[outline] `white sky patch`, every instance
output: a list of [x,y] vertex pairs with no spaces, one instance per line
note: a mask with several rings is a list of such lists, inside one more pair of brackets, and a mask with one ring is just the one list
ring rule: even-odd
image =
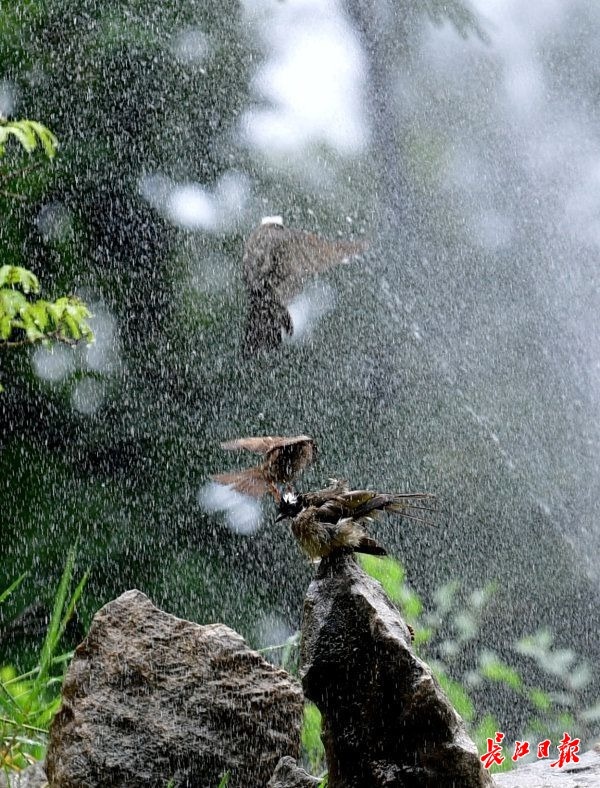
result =
[[0,114],[6,117],[12,115],[17,101],[17,90],[16,86],[12,81],[6,80],[0,80]]
[[207,253],[202,249],[191,259],[191,270],[190,285],[197,291],[208,294],[214,294],[230,290],[236,274],[235,268],[231,260],[227,255],[212,251]]
[[72,373],[75,369],[75,357],[73,349],[57,344],[49,348],[40,347],[36,349],[33,355],[33,365],[35,373],[42,379],[49,382],[59,382]]
[[120,364],[120,359],[115,318],[101,302],[90,302],[90,310],[93,316],[89,321],[90,326],[94,334],[95,341],[89,345],[82,345],[85,365],[92,371],[107,374],[116,372]]
[[180,183],[174,181],[166,176],[156,173],[142,176],[139,181],[138,188],[141,195],[152,207],[176,225],[188,230],[221,231],[229,229],[244,219],[246,209],[250,193],[250,181],[246,175],[236,170],[229,170],[220,177],[212,190],[196,182],[191,181]]
[[491,250],[496,250],[509,245],[514,235],[514,223],[510,217],[493,209],[479,211],[472,219],[472,226],[475,236],[482,247]]
[[198,494],[198,501],[201,507],[208,513],[223,512],[228,526],[233,532],[244,535],[252,534],[258,529],[262,516],[262,510],[259,502],[234,490],[229,486],[211,482],[201,488]]
[[181,62],[187,64],[199,64],[203,62],[211,52],[211,48],[207,37],[203,31],[199,28],[190,27],[180,31],[174,36],[171,47],[174,55]]
[[78,382],[74,387],[71,396],[71,402],[74,409],[85,415],[93,415],[102,405],[105,398],[106,386],[102,381],[89,377]]
[[205,188],[198,184],[190,183],[175,186],[172,190],[167,201],[167,214],[174,223],[186,229],[195,230],[202,229],[211,230],[217,227],[217,214],[212,197]]
[[[364,58],[356,37],[336,0],[290,0],[263,6],[260,22],[267,50],[271,55],[255,77],[253,87],[258,97],[270,104],[269,108],[256,108],[245,115],[242,122],[246,139],[254,146],[277,153],[291,152],[311,144],[326,143],[344,153],[350,154],[361,150],[367,142],[366,122],[361,104],[364,87]],[[247,16],[256,18],[257,4],[245,1]]]
[[42,206],[36,218],[36,226],[45,241],[61,243],[66,241],[73,235],[72,217],[70,211],[62,203],[56,202]]
[[288,307],[294,330],[290,338],[285,335],[284,340],[293,343],[300,343],[309,338],[318,321],[334,309],[335,301],[335,292],[332,287],[324,283],[314,283],[292,300]]

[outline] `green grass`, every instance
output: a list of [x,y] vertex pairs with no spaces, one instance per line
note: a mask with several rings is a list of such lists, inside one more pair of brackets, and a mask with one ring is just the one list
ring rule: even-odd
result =
[[[35,761],[44,758],[50,724],[60,704],[60,689],[66,667],[72,657],[72,653],[60,653],[60,642],[87,580],[87,572],[69,595],[72,580],[76,549],[74,546],[68,554],[64,570],[57,588],[47,631],[39,652],[39,658],[35,667],[28,672],[20,674],[11,666],[0,667],[0,769],[9,774],[20,771]],[[23,573],[0,596],[0,604],[26,579],[27,575]]]

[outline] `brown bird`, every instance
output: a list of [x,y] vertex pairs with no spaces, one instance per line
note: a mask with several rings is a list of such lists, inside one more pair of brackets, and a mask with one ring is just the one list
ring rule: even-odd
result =
[[268,493],[272,494],[277,502],[282,498],[277,485],[290,483],[302,471],[314,461],[316,454],[316,447],[313,439],[305,435],[291,437],[276,437],[270,436],[239,438],[220,444],[224,450],[246,450],[264,455],[263,461],[258,465],[245,469],[216,475],[211,478],[222,484],[230,485],[238,492],[258,498]]
[[420,514],[431,510],[423,504],[433,499],[432,495],[425,493],[391,494],[367,490],[350,490],[345,482],[333,479],[331,487],[319,491],[300,494],[289,491],[285,492],[279,503],[278,521],[292,517],[291,529],[303,550],[313,559],[323,558],[338,550],[366,553],[376,555],[386,555],[387,551],[366,533],[364,526],[386,511],[399,513],[408,518],[426,521]]
[[289,335],[293,333],[292,321],[287,307],[293,297],[299,293],[309,278],[364,251],[367,243],[360,241],[328,240],[312,233],[285,227],[280,216],[262,218],[262,222],[250,235],[246,241],[243,256],[243,276],[248,298],[248,313],[243,348],[244,354],[249,355],[261,350],[270,350],[278,347],[282,340],[282,331]]

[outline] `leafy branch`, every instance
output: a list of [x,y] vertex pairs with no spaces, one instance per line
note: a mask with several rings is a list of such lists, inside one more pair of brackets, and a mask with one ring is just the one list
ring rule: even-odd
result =
[[55,135],[44,125],[36,121],[27,120],[9,121],[0,116],[0,157],[4,156],[6,149],[6,144],[12,136],[29,154],[41,146],[45,154],[49,159],[53,159],[58,148],[58,141]]
[[[91,315],[86,305],[74,295],[63,296],[53,301],[31,297],[40,292],[40,284],[35,274],[21,266],[2,265],[0,269],[0,348],[13,348],[37,343],[48,344],[53,341],[73,344],[83,339],[89,343],[94,339],[88,320]],[[58,147],[57,138],[47,127],[36,121],[29,120],[9,121],[0,115],[0,159],[5,155],[8,141],[12,138],[29,154],[41,149],[46,158],[53,160]],[[0,183],[9,182],[34,170],[39,166],[39,162],[34,162],[21,170],[0,173]],[[26,200],[25,196],[9,190],[1,190],[0,194],[19,200]]]
[[22,267],[5,265],[0,268],[0,348],[13,347],[40,342],[47,344],[52,340],[71,344],[83,339],[89,342],[93,341],[93,333],[87,322],[91,315],[86,305],[76,296],[63,296],[54,301],[42,299],[29,300],[28,295],[40,292],[39,280],[32,272]]

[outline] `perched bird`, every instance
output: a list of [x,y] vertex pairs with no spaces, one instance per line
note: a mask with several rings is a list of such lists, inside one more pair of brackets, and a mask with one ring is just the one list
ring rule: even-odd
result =
[[333,479],[331,486],[322,490],[300,494],[289,491],[284,492],[279,505],[278,521],[288,518],[292,519],[291,528],[301,547],[313,559],[323,558],[338,550],[366,553],[376,555],[386,555],[387,551],[366,533],[364,525],[374,520],[384,511],[396,512],[413,519],[424,520],[421,514],[430,510],[423,504],[434,497],[426,493],[390,494],[367,490],[350,490],[345,482]]
[[272,494],[277,502],[282,498],[277,485],[290,483],[302,471],[314,461],[316,454],[315,442],[309,436],[302,435],[293,437],[275,437],[269,436],[240,438],[220,444],[224,450],[246,450],[264,455],[263,460],[259,465],[237,471],[215,475],[213,479],[222,484],[230,485],[238,492],[258,498],[268,493]]
[[293,333],[292,321],[287,307],[293,297],[299,293],[309,278],[364,251],[367,243],[359,241],[329,240],[308,232],[285,227],[280,216],[264,217],[261,223],[250,235],[246,241],[243,256],[243,277],[248,297],[248,312],[243,349],[245,356],[261,350],[270,350],[278,347],[282,340],[282,331],[289,335]]

